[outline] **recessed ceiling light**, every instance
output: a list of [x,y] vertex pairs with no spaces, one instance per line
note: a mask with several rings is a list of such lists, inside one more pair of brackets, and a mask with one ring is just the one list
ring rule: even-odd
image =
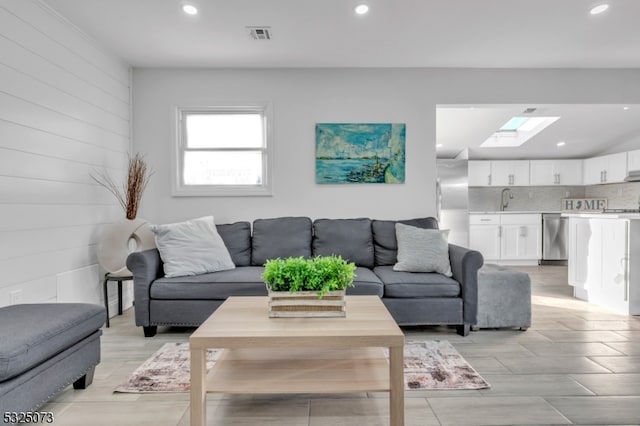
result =
[[561,141],[556,144],[558,147],[562,147],[562,146],[566,145],[566,142],[562,141]]
[[600,14],[604,12],[609,8],[609,4],[604,3],[606,4],[601,4],[594,7],[590,10],[590,14],[595,15]]
[[195,15],[198,13],[198,9],[194,6],[190,4],[184,4],[182,8],[185,13],[189,15]]
[[436,148],[440,148],[444,146],[443,145],[442,143],[438,143],[437,145],[436,143]]
[[629,106],[625,106],[624,105],[623,110],[625,110],[625,111],[630,109]]
[[358,4],[354,9],[355,13],[359,15],[363,15],[368,13],[369,10],[369,6],[365,4]]

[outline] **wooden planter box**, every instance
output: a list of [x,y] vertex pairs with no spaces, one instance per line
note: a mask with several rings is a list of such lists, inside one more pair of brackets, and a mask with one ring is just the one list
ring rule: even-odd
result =
[[300,291],[292,293],[288,291],[273,291],[267,286],[269,299],[269,317],[346,317],[345,290],[328,292],[322,298],[318,298],[317,291]]

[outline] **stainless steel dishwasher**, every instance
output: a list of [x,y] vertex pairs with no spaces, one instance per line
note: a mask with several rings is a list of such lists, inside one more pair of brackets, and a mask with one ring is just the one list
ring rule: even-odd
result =
[[569,229],[567,217],[563,217],[558,213],[546,213],[542,215],[542,258],[539,264],[566,264],[568,257],[568,237]]

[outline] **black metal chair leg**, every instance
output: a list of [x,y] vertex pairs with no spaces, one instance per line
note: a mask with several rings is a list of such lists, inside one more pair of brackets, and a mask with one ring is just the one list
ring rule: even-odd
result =
[[118,286],[118,315],[122,315],[123,306],[122,299],[122,280],[118,280],[117,282]]
[[108,288],[107,285],[109,280],[108,279],[108,273],[105,277],[103,285],[104,291],[104,297],[106,313],[106,327],[108,328],[110,327],[109,312]]

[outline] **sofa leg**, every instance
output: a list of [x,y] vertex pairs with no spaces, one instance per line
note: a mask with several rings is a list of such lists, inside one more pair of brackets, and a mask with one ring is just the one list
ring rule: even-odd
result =
[[156,335],[157,331],[157,326],[143,326],[144,336],[147,337],[152,337]]
[[93,367],[88,371],[87,371],[85,375],[80,378],[73,383],[73,388],[77,390],[84,389],[86,389],[93,381],[94,374],[95,370],[95,367]]
[[457,326],[457,334],[458,334],[464,337],[468,336],[470,332],[471,326],[470,324],[466,323],[462,324]]

